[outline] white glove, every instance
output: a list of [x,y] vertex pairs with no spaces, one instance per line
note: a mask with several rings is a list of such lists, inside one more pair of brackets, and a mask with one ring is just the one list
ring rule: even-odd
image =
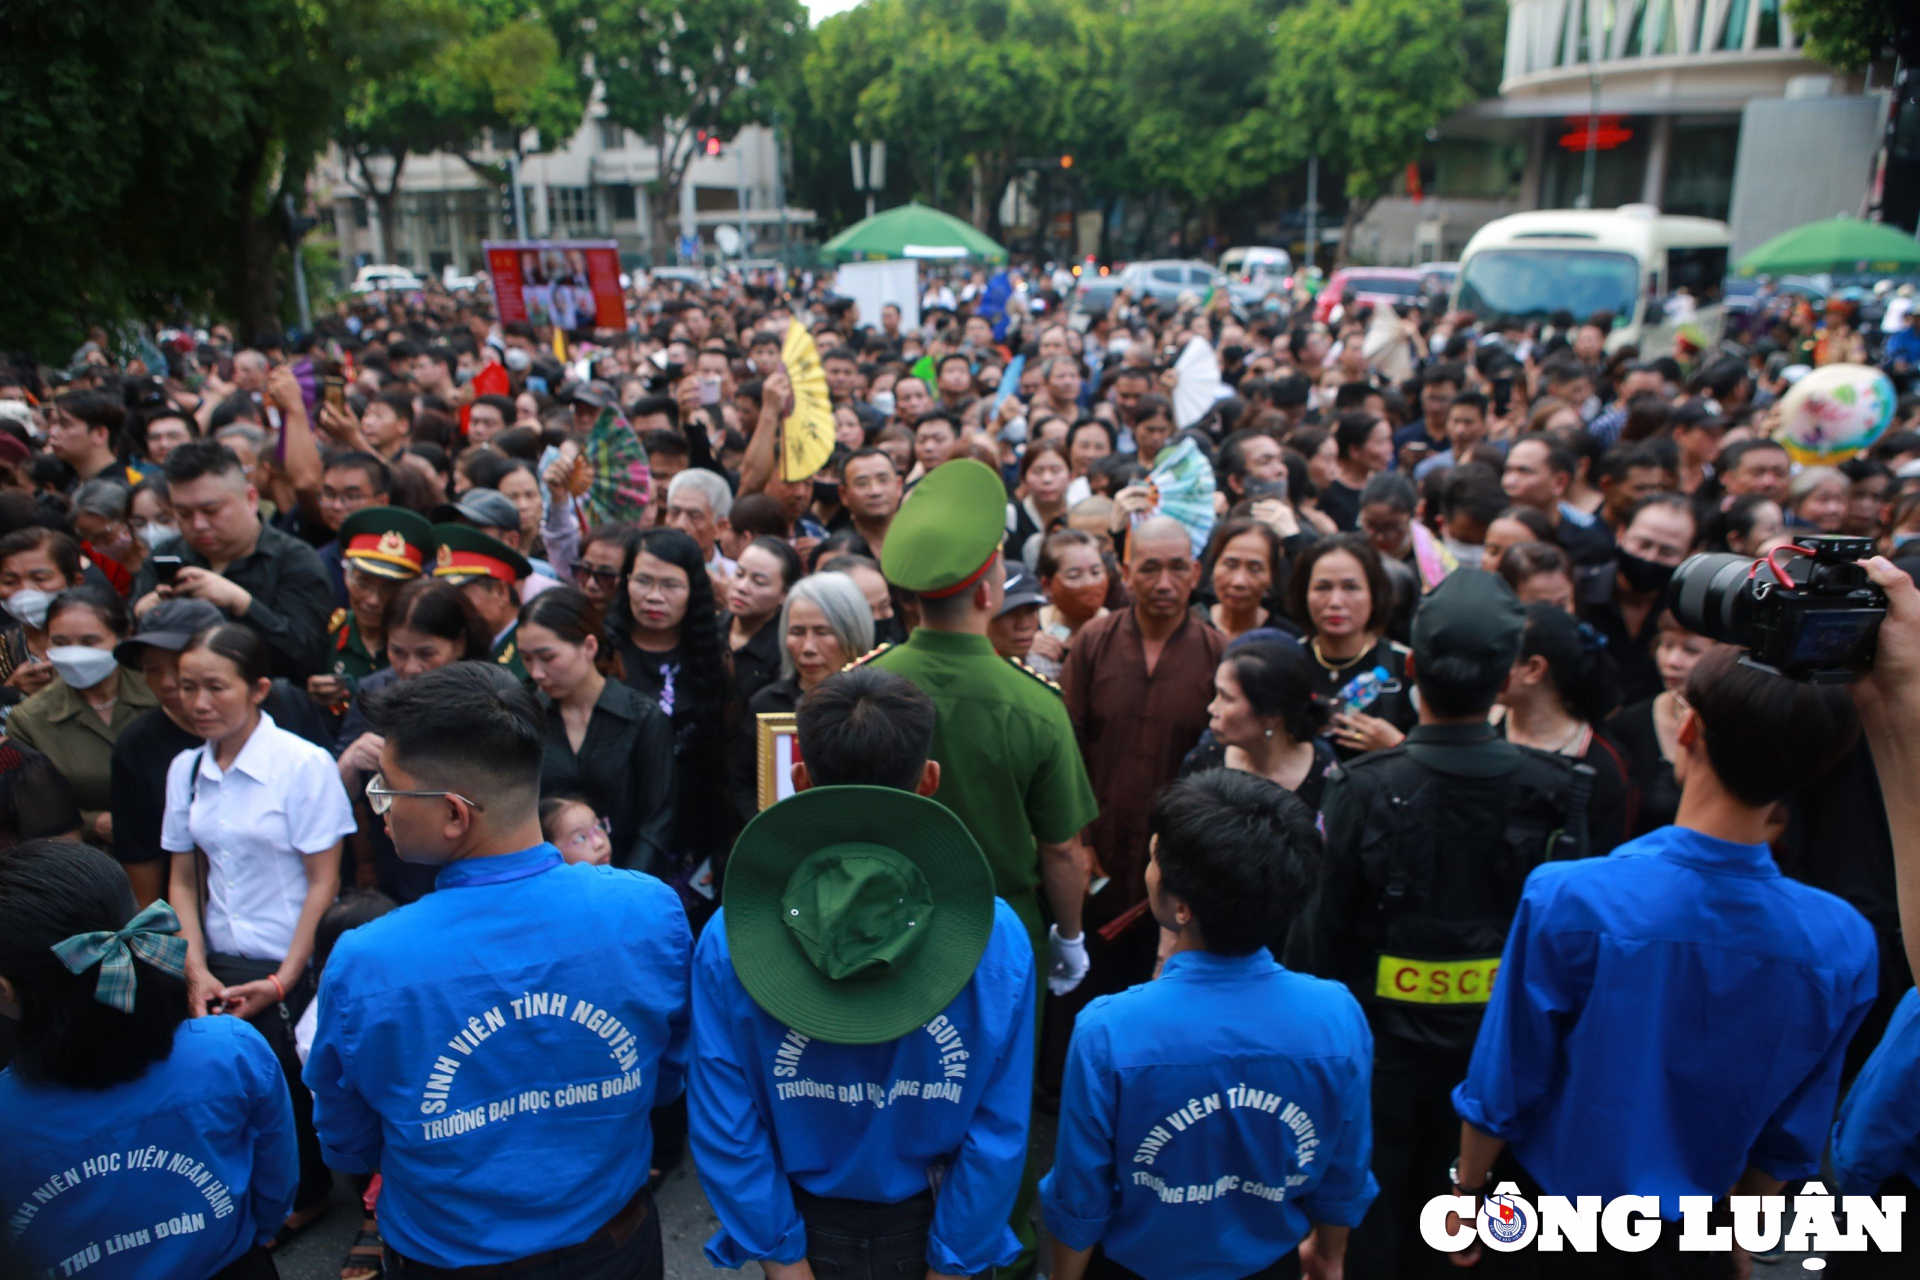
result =
[[1087,975],[1090,965],[1084,934],[1071,938],[1064,937],[1056,925],[1050,927],[1048,942],[1049,958],[1048,988],[1053,995],[1062,996],[1074,990]]

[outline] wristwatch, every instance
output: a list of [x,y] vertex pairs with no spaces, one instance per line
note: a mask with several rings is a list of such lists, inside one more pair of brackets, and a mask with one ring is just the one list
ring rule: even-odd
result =
[[1476,1196],[1483,1195],[1489,1178],[1485,1178],[1475,1187],[1470,1189],[1461,1186],[1458,1173],[1459,1161],[1457,1157],[1449,1166],[1448,1175],[1449,1182],[1456,1194]]

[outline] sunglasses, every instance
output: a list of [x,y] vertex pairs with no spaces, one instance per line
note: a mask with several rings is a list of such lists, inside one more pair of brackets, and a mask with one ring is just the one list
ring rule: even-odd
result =
[[592,565],[582,561],[575,561],[570,566],[576,582],[589,576],[606,585],[616,585],[622,575],[618,566]]

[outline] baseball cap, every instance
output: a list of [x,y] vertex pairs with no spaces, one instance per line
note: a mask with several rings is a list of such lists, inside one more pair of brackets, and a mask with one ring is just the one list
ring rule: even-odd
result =
[[515,530],[520,528],[519,512],[513,501],[497,490],[488,488],[472,488],[455,501],[437,506],[432,513],[432,522],[439,524],[463,521],[479,527]]
[[1046,603],[1047,598],[1036,576],[1021,562],[1009,559],[1005,564],[1004,601],[996,616],[1002,616],[1018,608]]
[[1500,685],[1519,655],[1526,612],[1512,588],[1498,575],[1484,570],[1463,568],[1451,573],[1426,596],[1414,616],[1411,636],[1416,672],[1453,688],[1480,690]]
[[135,634],[115,647],[115,660],[125,666],[138,667],[144,647],[148,646],[176,653],[184,650],[192,636],[207,628],[227,621],[227,616],[211,603],[196,599],[177,597],[161,600],[141,618]]

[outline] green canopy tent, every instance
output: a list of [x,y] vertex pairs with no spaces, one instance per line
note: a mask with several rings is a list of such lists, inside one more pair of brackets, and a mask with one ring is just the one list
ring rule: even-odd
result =
[[1005,248],[960,219],[916,202],[870,216],[832,238],[822,246],[821,255],[829,262],[896,259],[981,260],[990,263],[1004,263],[1008,256]]
[[1920,272],[1920,241],[1894,227],[1848,218],[1831,218],[1804,224],[1769,240],[1742,257],[1735,266],[1741,276],[1761,274],[1778,275],[1894,275]]

